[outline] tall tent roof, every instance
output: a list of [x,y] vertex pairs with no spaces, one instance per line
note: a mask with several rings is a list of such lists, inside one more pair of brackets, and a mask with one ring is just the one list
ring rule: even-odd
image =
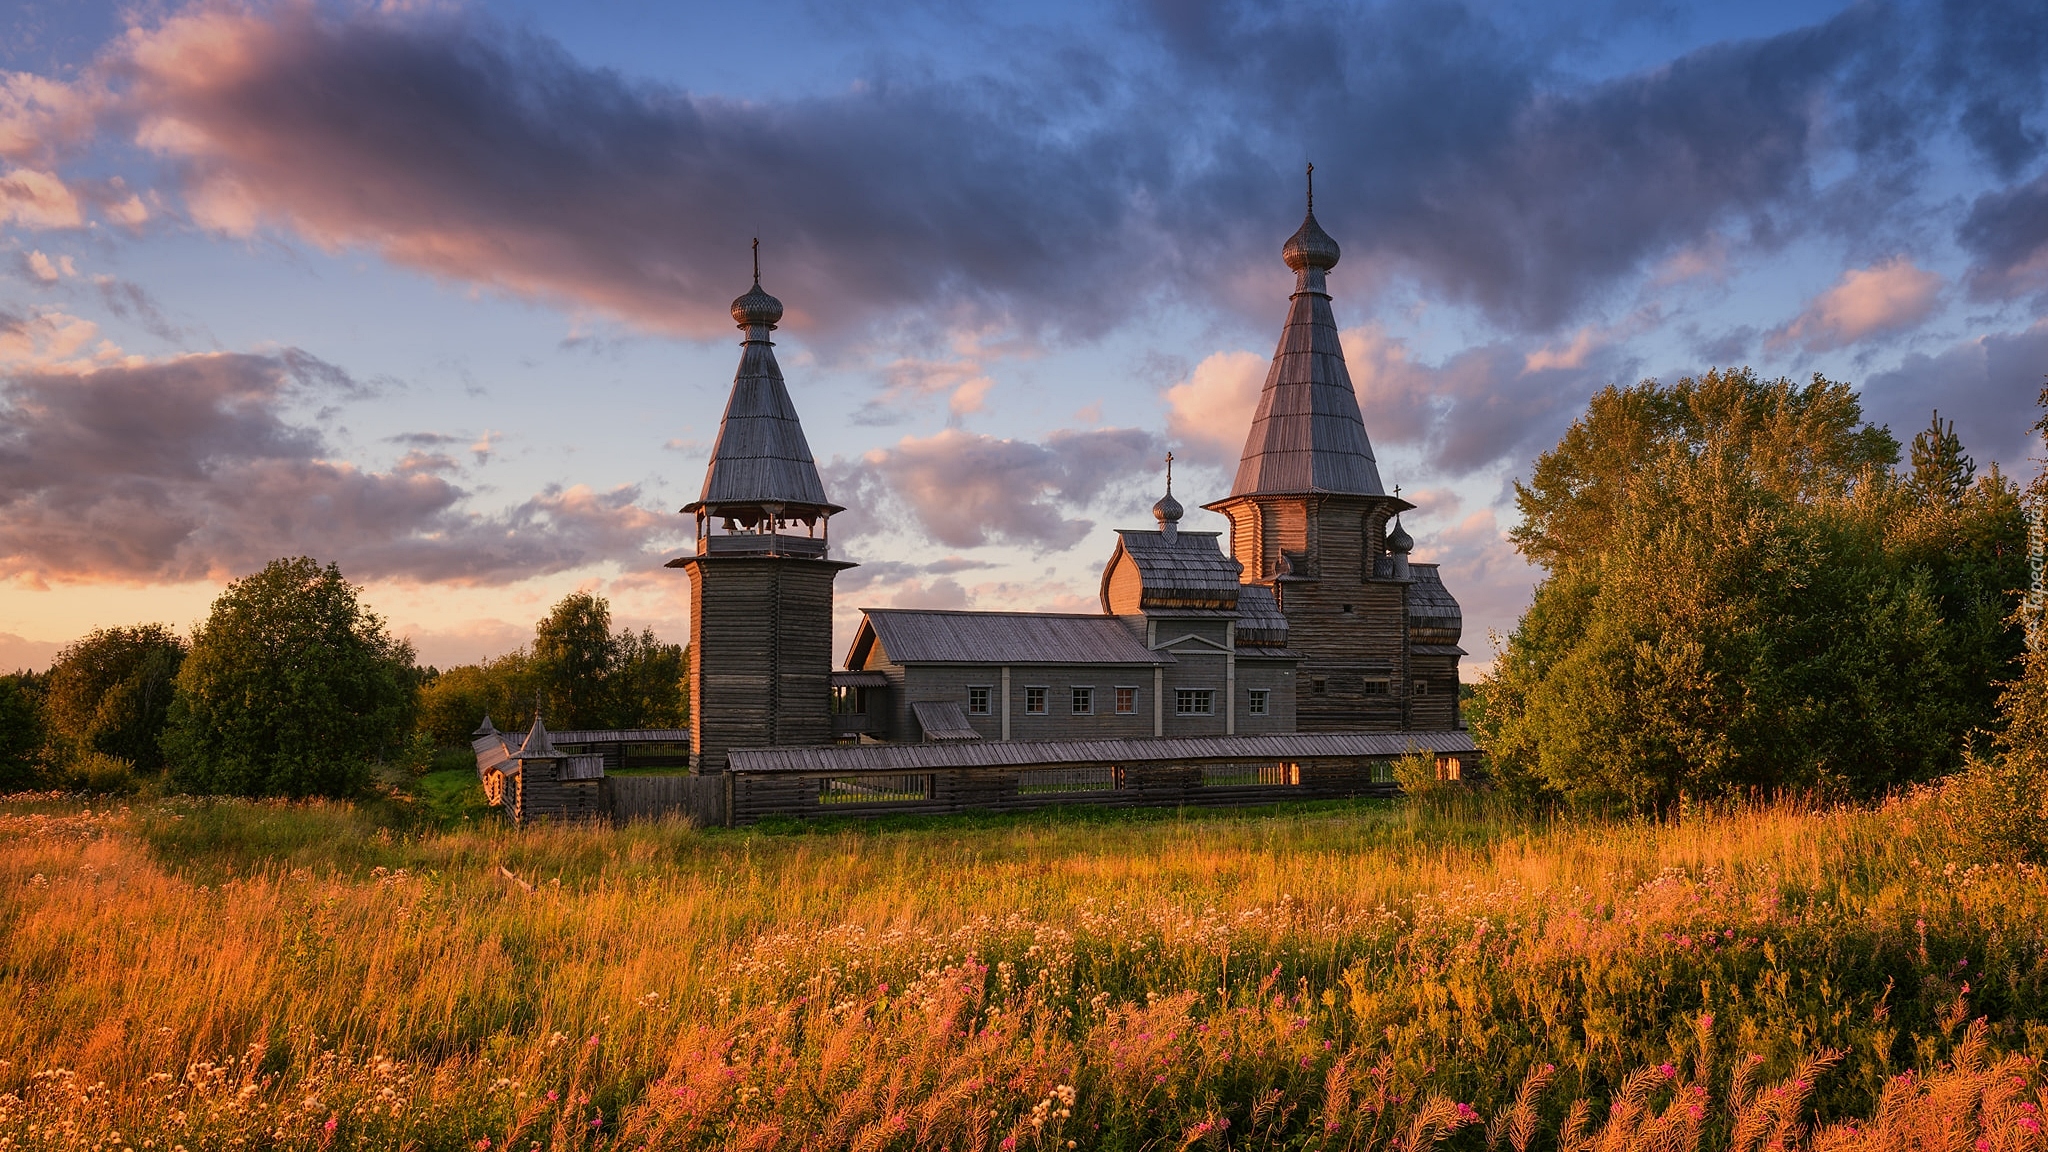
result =
[[700,498],[682,510],[694,513],[699,507],[781,505],[799,518],[807,509],[833,513],[843,509],[828,499],[768,337],[783,314],[782,304],[760,288],[757,262],[754,286],[733,302],[732,315],[746,335],[732,390],[716,438]]
[[1338,262],[1339,248],[1314,219],[1312,188],[1305,222],[1283,249],[1283,258],[1297,274],[1297,284],[1232,487],[1231,496],[1320,492],[1377,496],[1385,494],[1344,358],[1324,276]]

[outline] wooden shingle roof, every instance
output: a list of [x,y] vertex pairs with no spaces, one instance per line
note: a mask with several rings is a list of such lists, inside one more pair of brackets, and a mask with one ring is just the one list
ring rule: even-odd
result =
[[848,665],[858,667],[876,640],[894,663],[989,664],[1174,664],[1172,654],[1148,649],[1143,639],[1115,617],[1098,615],[887,609],[863,609],[865,617],[848,658]]
[[1134,563],[1141,581],[1143,611],[1203,611],[1227,615],[1235,612],[1242,564],[1222,551],[1216,532],[1176,532],[1170,540],[1163,531],[1119,530],[1117,548],[1102,575],[1104,610],[1109,610],[1109,584],[1118,564]]
[[[701,507],[783,505],[786,517],[801,518],[806,510],[841,511],[828,499],[768,337],[781,313],[780,303],[761,291],[758,281],[751,292],[734,303],[734,315],[748,333],[699,499],[682,510],[693,513]],[[744,307],[758,298],[774,307]]]
[[1232,486],[1231,496],[1292,493],[1385,494],[1345,361],[1325,282],[1325,270],[1337,262],[1334,240],[1308,260],[1297,248],[1308,232],[1327,241],[1311,212],[1287,249],[1288,263],[1297,270],[1297,285]]

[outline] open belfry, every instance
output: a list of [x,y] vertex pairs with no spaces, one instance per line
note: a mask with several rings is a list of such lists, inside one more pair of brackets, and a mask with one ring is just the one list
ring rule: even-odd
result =
[[754,286],[731,307],[746,340],[700,497],[682,510],[696,517],[695,553],[670,562],[691,577],[691,765],[698,775],[740,774],[743,786],[725,785],[726,819],[860,801],[944,808],[1018,806],[1036,795],[1131,803],[1243,803],[1264,788],[1297,795],[1352,795],[1389,786],[1388,760],[1416,747],[1433,751],[1447,773],[1475,751],[1457,716],[1461,613],[1433,564],[1415,562],[1401,515],[1415,507],[1384,485],[1343,355],[1327,283],[1340,249],[1314,218],[1312,183],[1305,219],[1281,251],[1296,286],[1229,495],[1204,506],[1229,520],[1229,533],[1181,530],[1168,456],[1167,493],[1154,505],[1155,529],[1120,529],[1102,573],[1099,614],[867,608],[840,670],[832,670],[833,578],[851,564],[829,557],[827,524],[833,513],[769,340],[784,311],[761,287],[757,246]]
[[757,239],[753,286],[732,303],[731,315],[747,335],[699,499],[681,509],[696,518],[696,553],[668,562],[687,571],[692,585],[689,660],[692,766],[701,773],[722,771],[729,748],[831,743],[830,692],[833,580],[850,563],[828,559],[827,521],[843,508],[828,500],[769,338],[783,316],[783,305],[761,288]]

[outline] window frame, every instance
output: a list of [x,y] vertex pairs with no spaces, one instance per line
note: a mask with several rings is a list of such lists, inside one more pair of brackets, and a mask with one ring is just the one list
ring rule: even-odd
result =
[[1393,679],[1390,674],[1380,675],[1369,675],[1363,677],[1361,683],[1361,694],[1369,696],[1393,696]]
[[[1025,689],[1024,714],[1028,716],[1044,716],[1049,714],[1049,686],[1041,685],[1025,685]],[[1034,707],[1034,692],[1036,705]]]
[[[1215,716],[1215,698],[1216,690],[1212,688],[1176,688],[1175,716]],[[1198,700],[1201,706],[1198,710],[1189,706]]]
[[1247,714],[1253,716],[1265,716],[1270,714],[1270,702],[1271,690],[1264,688],[1253,688],[1248,690]]
[[1114,693],[1114,715],[1133,715],[1137,713],[1139,689],[1135,686],[1116,686],[1112,689]]
[[1094,685],[1069,685],[1070,715],[1081,716],[1095,715],[1093,704]]
[[[967,714],[971,716],[987,716],[993,714],[993,694],[995,689],[993,685],[967,685],[966,689],[967,693]],[[981,708],[976,708],[976,692],[981,694]]]

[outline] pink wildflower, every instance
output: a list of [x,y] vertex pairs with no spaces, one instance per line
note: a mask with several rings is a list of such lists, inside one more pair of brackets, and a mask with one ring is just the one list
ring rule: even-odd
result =
[[1658,1070],[1661,1076],[1666,1079],[1670,1079],[1674,1077],[1676,1073],[1676,1068],[1668,1062],[1660,1065]]
[[1017,1140],[1016,1136],[1013,1135],[1005,1137],[1000,1146],[1002,1152],[1014,1152],[1017,1146]]
[[338,1117],[331,1115],[323,1125],[323,1131],[330,1136],[334,1133],[338,1125]]
[[1457,1105],[1457,1113],[1461,1120],[1472,1122],[1478,1120],[1478,1114],[1468,1103],[1460,1102]]
[[492,1145],[492,1142],[489,1137],[485,1137],[478,1140],[475,1146],[480,1152],[488,1152]]
[[546,1099],[551,1102],[555,1102],[559,1099],[559,1095],[557,1091],[553,1090],[549,1090],[546,1094]]

